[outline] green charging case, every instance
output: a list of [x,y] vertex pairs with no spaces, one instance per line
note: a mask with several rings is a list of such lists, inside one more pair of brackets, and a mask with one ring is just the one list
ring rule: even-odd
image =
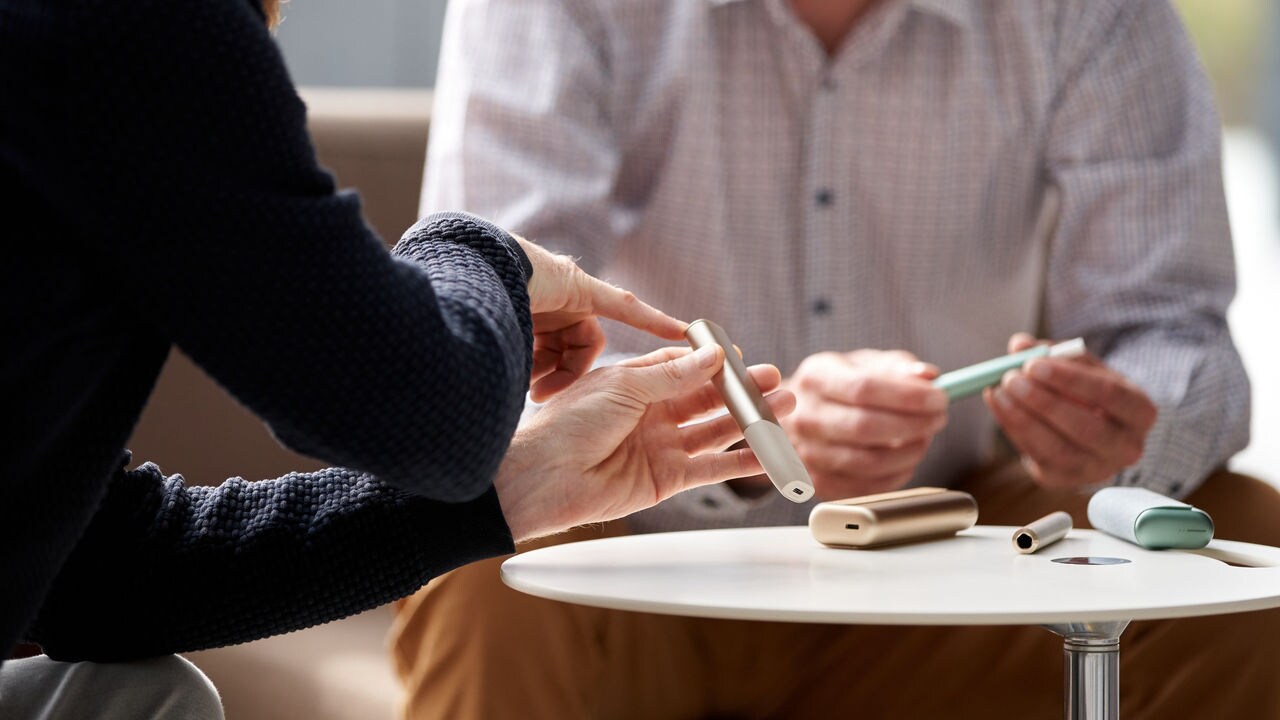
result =
[[1205,547],[1213,537],[1214,525],[1208,514],[1194,507],[1158,507],[1147,509],[1140,513],[1134,522],[1134,535],[1139,545],[1149,549],[1196,549]]

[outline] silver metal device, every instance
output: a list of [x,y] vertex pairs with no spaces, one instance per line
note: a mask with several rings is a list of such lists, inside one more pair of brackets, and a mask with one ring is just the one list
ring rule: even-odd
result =
[[1039,549],[1046,547],[1066,536],[1073,526],[1072,518],[1068,513],[1061,511],[1055,511],[1015,531],[1012,537],[1013,546],[1019,553],[1026,554],[1034,553]]
[[709,320],[699,319],[690,324],[685,333],[690,344],[695,350],[716,343],[725,350],[724,367],[712,378],[712,382],[722,396],[730,413],[742,430],[746,440],[777,490],[786,498],[796,503],[805,502],[814,495],[813,483],[803,463],[758,388],[748,375],[746,366],[724,329]]

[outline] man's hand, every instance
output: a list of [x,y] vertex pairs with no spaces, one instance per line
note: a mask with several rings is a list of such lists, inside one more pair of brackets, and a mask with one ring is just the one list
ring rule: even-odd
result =
[[583,271],[571,258],[553,253],[522,238],[516,238],[533,265],[533,274],[528,287],[534,331],[533,365],[531,375],[531,396],[534,401],[541,402],[561,391],[587,372],[604,347],[605,338],[597,318],[604,317],[622,322],[667,340],[682,340],[686,324],[669,316],[639,300],[631,293],[599,280]]
[[[989,388],[983,393],[986,403],[1011,442],[1022,454],[1024,463],[1035,480],[1048,487],[1083,486],[1103,482],[1141,458],[1147,434],[1156,420],[1157,409],[1146,393],[1090,353],[1077,358],[1042,358],[1029,361],[1021,371],[1010,371],[997,388]],[[1038,342],[1031,336],[1021,332],[1010,338],[1009,352],[1025,350]]]
[[921,362],[910,353],[897,351],[860,350],[846,353],[826,352],[813,355],[804,360],[786,385],[797,395],[797,410],[782,422],[814,480],[817,493],[826,498],[842,498],[896,489],[906,484],[926,451],[933,436],[946,425],[947,397],[929,382],[938,375],[937,367]]
[[[725,354],[717,345],[692,352],[685,348],[668,348],[612,366],[593,371],[548,402],[516,435],[494,482],[507,521],[517,542],[587,523],[617,519],[650,506],[685,489],[762,472],[750,449],[721,451],[742,435],[733,418],[727,415],[696,423],[692,422],[724,406],[710,379],[722,366]],[[777,368],[765,365],[750,367],[750,374],[762,391],[775,390],[782,382]],[[795,407],[794,395],[780,390],[767,398],[776,415],[783,416]]]

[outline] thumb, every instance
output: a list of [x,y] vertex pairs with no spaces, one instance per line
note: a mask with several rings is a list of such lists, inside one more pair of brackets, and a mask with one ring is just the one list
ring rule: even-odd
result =
[[1032,347],[1038,343],[1037,337],[1025,332],[1017,332],[1010,337],[1007,346],[1007,352],[1011,354],[1025,350]]
[[710,345],[667,361],[643,367],[628,369],[627,385],[636,399],[647,404],[664,401],[699,388],[722,368],[724,359],[724,350],[717,345]]

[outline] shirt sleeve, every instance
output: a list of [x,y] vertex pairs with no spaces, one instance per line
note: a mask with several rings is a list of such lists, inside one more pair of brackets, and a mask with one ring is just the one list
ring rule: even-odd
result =
[[118,471],[91,525],[61,570],[27,636],[57,660],[111,662],[209,648],[249,641],[338,619],[412,593],[432,577],[469,562],[514,551],[512,541],[493,489],[466,503],[441,503],[398,490],[358,471],[336,468],[251,483],[235,477],[218,487],[186,487],[180,474],[166,478],[154,464],[145,464],[134,471]]
[[448,208],[467,208],[553,249],[574,256],[588,272],[600,273],[613,252],[626,212],[612,200],[622,152],[609,100],[616,89],[611,72],[603,19],[587,3],[544,0],[460,0],[450,3],[445,23],[421,206],[422,214]]
[[[611,99],[619,86],[612,71],[608,22],[586,2],[535,0],[456,0],[450,3],[445,25],[421,207],[423,213],[450,207],[466,207],[556,250],[571,255],[589,272],[604,273],[618,242],[634,220],[633,210],[617,198],[618,173],[625,149]],[[746,500],[722,484],[679,494],[631,518],[638,529],[679,529],[736,525],[762,508],[782,509],[787,502],[775,494]],[[614,355],[604,365],[625,357]]]
[[1248,442],[1249,383],[1228,329],[1224,314],[1235,290],[1234,262],[1222,180],[1219,121],[1209,84],[1181,24],[1167,1],[1112,2],[1113,13],[1083,12],[1084,18],[1061,17],[1059,40],[1059,87],[1047,133],[1047,173],[1060,198],[1060,214],[1049,252],[1044,313],[1045,334],[1059,338],[1081,336],[1106,363],[1142,387],[1159,407],[1159,415],[1139,463],[1121,473],[1116,482],[1143,486],[1167,495],[1183,496]]
[[430,217],[406,234],[393,256],[363,222],[357,196],[335,191],[332,178],[318,166],[306,128],[305,108],[292,87],[282,60],[252,2],[203,3],[193,6],[151,0],[124,5],[81,2],[65,56],[69,78],[61,126],[75,128],[76,137],[56,137],[34,157],[60,158],[33,171],[78,230],[72,241],[101,269],[103,302],[118,303],[177,345],[264,421],[286,445],[336,465],[359,468],[392,485],[441,501],[468,501],[487,491],[519,416],[531,360],[531,326],[522,253],[506,232],[473,216]]

